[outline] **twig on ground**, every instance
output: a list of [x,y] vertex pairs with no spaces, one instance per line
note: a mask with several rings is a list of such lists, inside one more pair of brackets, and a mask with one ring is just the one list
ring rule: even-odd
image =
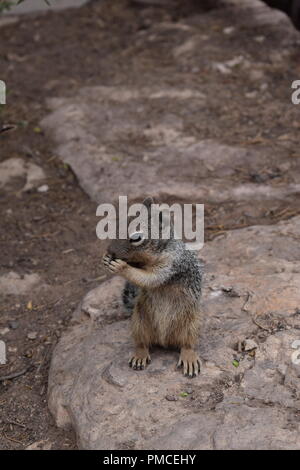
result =
[[46,361],[49,354],[51,350],[51,345],[47,345],[46,350],[40,363],[36,371],[35,376],[36,377],[37,377],[41,369]]
[[248,291],[247,293],[247,297],[245,302],[243,306],[242,307],[242,311],[248,312],[248,309],[246,307],[250,299],[252,294],[250,294],[252,293]]
[[258,317],[256,316],[257,317],[252,317],[252,319],[253,323],[260,328],[264,330],[269,332],[270,330],[269,328],[265,327],[259,323],[258,323],[256,318]]
[[3,381],[10,380],[16,378],[25,374],[28,370],[29,372],[30,366],[29,366],[24,369],[18,372],[17,372],[0,377],[0,382]]
[[26,427],[25,425],[12,420],[8,421],[6,421],[6,424],[10,424],[18,426],[23,428],[27,428]]
[[7,440],[23,445],[25,444],[23,442],[18,440],[11,437],[8,437],[3,431],[3,435]]

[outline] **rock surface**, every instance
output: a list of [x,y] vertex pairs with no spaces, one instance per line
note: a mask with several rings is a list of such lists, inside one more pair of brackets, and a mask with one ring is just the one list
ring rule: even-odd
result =
[[42,1],[30,0],[26,0],[26,2],[21,2],[19,5],[17,4],[14,5],[11,10],[3,13],[7,14],[10,18],[11,13],[20,15],[25,14],[39,12],[47,12],[59,9],[70,8],[78,7],[86,3],[86,0],[52,0],[51,3],[46,2]]
[[[200,377],[188,381],[175,367],[178,353],[156,349],[152,354],[152,364],[144,371],[134,371],[128,368],[127,362],[132,346],[129,330],[129,322],[122,308],[120,297],[123,280],[116,277],[90,292],[75,313],[72,326],[62,337],[53,355],[49,381],[49,406],[59,426],[73,426],[77,432],[79,447],[90,449],[277,449],[300,448],[300,394],[299,387],[300,365],[292,362],[293,342],[299,338],[300,320],[299,310],[300,302],[300,249],[299,244],[300,216],[289,221],[267,227],[256,226],[230,232],[206,244],[200,254],[207,266],[203,298],[203,328],[200,339],[200,354],[204,363]],[[257,348],[245,351],[243,345],[246,339],[255,341]]]
[[[267,166],[280,166],[281,157],[280,153],[266,147],[260,150],[224,145],[212,140],[197,141],[195,137],[184,130],[184,119],[168,115],[163,116],[163,108],[173,106],[184,107],[193,105],[199,107],[205,106],[205,96],[193,89],[141,89],[114,87],[95,87],[81,90],[77,97],[49,100],[49,106],[55,111],[44,119],[42,125],[51,130],[55,140],[59,143],[58,152],[61,158],[73,167],[83,188],[92,198],[100,203],[116,200],[119,195],[129,195],[131,200],[142,200],[144,194],[156,194],[159,199],[173,199],[205,201],[216,203],[234,201],[290,199],[300,192],[300,186],[298,182],[282,185],[275,185],[271,178],[261,184],[253,183],[240,184],[235,178],[237,167],[250,174],[259,173]],[[150,125],[145,121],[143,116],[148,116],[154,107],[156,116]],[[97,126],[90,125],[90,121],[97,122]],[[122,143],[124,139],[128,139],[126,147]],[[101,136],[97,131],[101,127]]]
[[0,295],[23,295],[29,292],[34,288],[41,285],[41,279],[39,275],[35,273],[27,274],[22,276],[15,272],[11,271],[5,274],[0,277]]
[[25,183],[21,189],[21,191],[27,191],[33,188],[45,178],[45,174],[43,170],[38,166],[34,163],[28,162],[20,158],[10,158],[0,163],[0,189],[9,186],[9,185],[13,179],[19,178],[25,181]]
[[145,9],[141,23],[128,42],[120,48],[111,43],[103,52],[105,63],[110,72],[99,79],[101,85],[82,88],[76,96],[52,98],[49,102],[50,114],[43,119],[42,126],[55,140],[57,155],[72,167],[83,189],[98,203],[115,201],[119,195],[128,195],[131,200],[141,200],[147,192],[164,201],[201,202],[218,212],[218,220],[222,219],[222,211],[239,225],[252,227],[226,231],[221,227],[214,240],[206,243],[200,254],[207,266],[203,297],[203,325],[199,345],[203,365],[201,375],[190,382],[175,368],[178,352],[158,349],[153,351],[151,366],[140,372],[129,369],[127,361],[131,351],[130,320],[121,306],[122,278],[115,277],[88,293],[74,314],[71,326],[62,336],[53,354],[49,379],[48,404],[58,426],[75,428],[80,448],[92,449],[300,449],[300,409],[298,345],[300,324],[300,255],[299,240],[300,216],[271,226],[254,225],[258,213],[299,213],[299,188],[298,115],[290,100],[287,72],[291,67],[294,47],[299,39],[286,16],[255,1],[228,0],[213,12],[158,21],[152,10]]
[[[298,37],[285,14],[269,8],[259,1],[240,1],[228,0],[211,21],[208,31],[221,28],[216,22],[221,16],[234,32],[229,35],[221,31],[216,39],[205,34],[210,15],[201,14],[174,22],[157,22],[150,29],[136,34],[135,41],[124,53],[131,65],[121,81],[108,80],[111,84],[82,88],[76,96],[52,98],[48,102],[51,113],[42,120],[42,126],[55,140],[59,157],[72,166],[83,189],[97,202],[113,202],[121,195],[127,195],[132,200],[141,200],[145,194],[155,194],[159,200],[195,201],[215,204],[236,202],[254,217],[259,211],[258,206],[251,204],[254,199],[263,203],[268,207],[280,201],[289,201],[298,197],[300,185],[298,177],[300,167],[299,158],[290,159],[286,166],[281,166],[288,150],[283,146],[284,138],[290,137],[282,135],[281,145],[270,145],[270,141],[261,135],[252,135],[252,139],[245,140],[255,121],[261,122],[269,133],[263,113],[280,116],[292,113],[289,96],[284,103],[270,87],[270,83],[276,83],[277,75],[271,75],[270,62],[280,74],[289,69],[290,49]],[[265,25],[277,31],[280,25],[280,41],[274,51],[268,44],[265,36],[255,35],[254,26]],[[243,27],[252,32],[250,44],[240,43],[238,48],[227,37],[242,35]],[[240,108],[232,107],[235,93],[239,93]],[[123,60],[118,51],[111,54],[115,64]],[[279,176],[288,174],[289,181],[279,181]],[[230,129],[234,130],[225,143],[224,138]],[[224,36],[222,51],[219,44],[220,35]],[[252,115],[253,103],[259,103]],[[156,72],[157,68],[161,73],[158,81]],[[233,209],[237,217],[239,210]],[[167,64],[161,69],[161,62]],[[157,47],[161,51],[158,58]],[[140,53],[148,50],[145,56]],[[240,82],[236,83],[238,73]],[[209,133],[211,138],[204,138]]]

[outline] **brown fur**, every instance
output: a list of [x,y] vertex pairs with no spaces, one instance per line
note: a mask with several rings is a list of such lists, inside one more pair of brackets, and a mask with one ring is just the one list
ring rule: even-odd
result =
[[[135,369],[144,369],[150,361],[149,348],[154,345],[179,348],[181,351],[178,365],[183,367],[184,374],[190,377],[197,375],[200,370],[200,360],[195,351],[199,333],[200,321],[199,300],[201,292],[200,273],[200,267],[198,272],[197,261],[186,252],[183,244],[171,239],[166,245],[164,241],[146,240],[134,245],[134,239],[117,239],[112,241],[103,260],[105,266],[113,273],[118,273],[131,283],[140,288],[134,304],[132,319],[132,335],[136,345],[136,351],[128,363]],[[153,200],[148,197],[143,204],[150,209]],[[150,227],[150,217],[147,223]]]
[[149,349],[152,345],[159,345],[165,347],[173,347],[182,349],[178,365],[183,365],[183,373],[191,377],[198,374],[200,367],[200,360],[194,350],[198,340],[200,321],[199,306],[193,300],[189,292],[179,284],[161,285],[160,273],[170,261],[167,256],[158,258],[157,263],[143,269],[133,267],[124,261],[116,259],[110,261],[113,272],[117,272],[130,281],[142,288],[136,302],[132,317],[132,335],[136,345],[136,350],[130,361],[130,365],[136,369],[144,369],[150,360]]

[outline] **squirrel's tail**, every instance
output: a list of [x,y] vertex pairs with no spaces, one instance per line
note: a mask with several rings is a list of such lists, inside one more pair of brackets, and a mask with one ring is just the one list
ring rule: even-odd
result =
[[127,281],[124,288],[122,296],[123,303],[127,311],[131,313],[133,310],[138,292],[139,288],[133,284]]

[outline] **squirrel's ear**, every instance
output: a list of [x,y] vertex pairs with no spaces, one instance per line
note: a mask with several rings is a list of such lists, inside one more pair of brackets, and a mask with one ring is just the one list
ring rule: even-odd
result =
[[148,197],[142,202],[144,203],[142,203],[145,207],[150,208],[153,203],[154,205],[154,199],[152,197]]

